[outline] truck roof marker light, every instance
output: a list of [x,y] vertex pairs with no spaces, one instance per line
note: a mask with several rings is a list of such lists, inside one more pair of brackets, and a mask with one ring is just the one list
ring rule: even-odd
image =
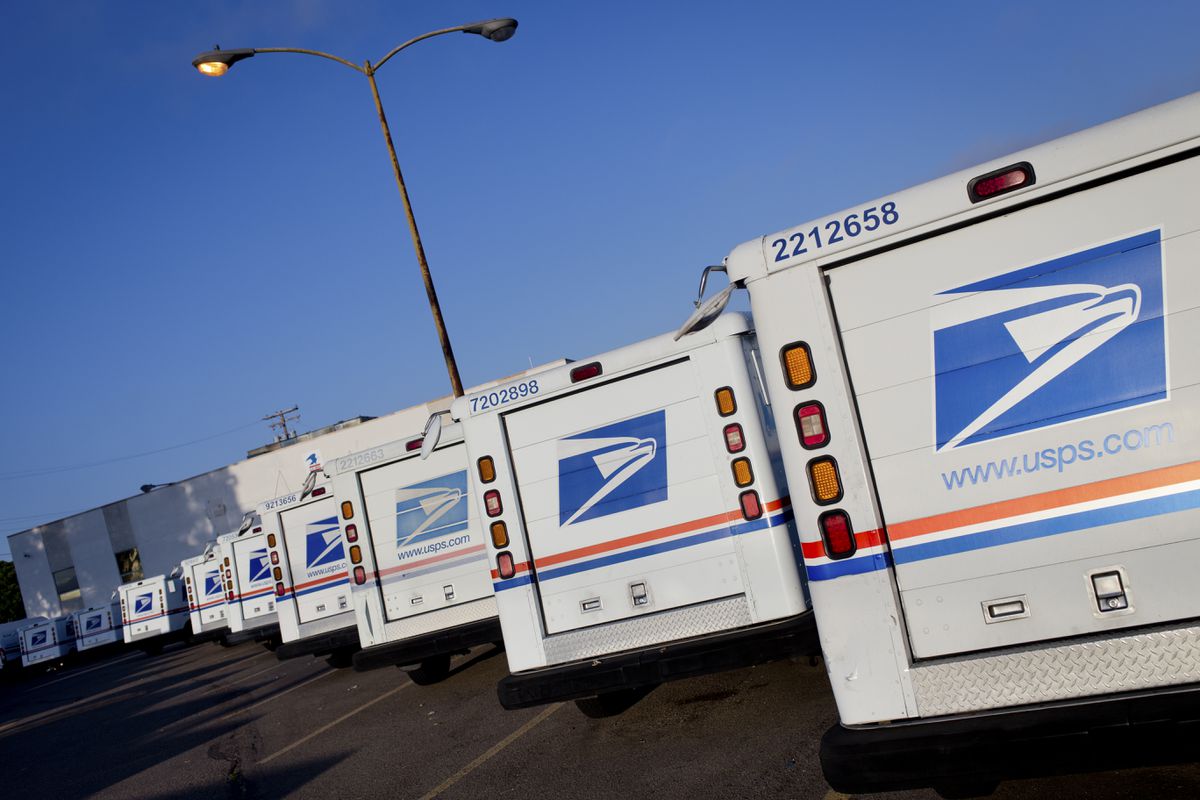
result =
[[745,443],[742,426],[737,423],[731,423],[723,428],[723,433],[727,451],[730,453],[738,453],[745,449]]
[[573,368],[570,372],[570,381],[574,383],[599,376],[604,372],[600,362],[592,362]]
[[[268,546],[273,548],[277,546],[277,539],[275,533],[271,533],[267,535],[267,542]],[[225,559],[226,567],[230,563],[228,558]]]
[[826,556],[831,559],[843,559],[852,556],[856,551],[857,545],[850,522],[846,513],[840,509],[825,512],[818,519],[818,525],[820,529]]
[[829,443],[829,434],[823,406],[818,401],[799,404],[795,409],[794,414],[801,445],[806,449],[814,449],[822,447]]
[[827,505],[842,500],[843,493],[836,461],[830,455],[810,461],[807,468],[813,501],[819,505]]
[[352,545],[349,549],[349,555],[350,559],[353,564],[360,564],[362,561],[362,554],[361,547],[357,545]]
[[515,574],[515,563],[511,552],[506,551],[500,553],[497,557],[497,568],[498,574],[501,579],[511,579]]
[[752,467],[748,458],[743,457],[735,459],[731,464],[731,467],[735,484],[739,487],[746,487],[753,483],[754,480]]
[[353,577],[356,584],[361,585],[365,583],[366,581],[365,569],[361,566],[356,566],[353,570]]
[[972,179],[968,184],[967,191],[971,203],[977,203],[1034,184],[1036,179],[1032,165],[1028,162],[1020,162]]
[[496,490],[489,490],[484,495],[484,499],[485,511],[489,517],[498,517],[502,512],[502,506],[499,492]]
[[507,546],[509,542],[506,525],[502,520],[491,523],[490,530],[491,539],[494,547],[498,550]]
[[319,487],[314,489],[311,493],[310,497],[317,497],[325,495],[327,491],[327,487]]
[[780,352],[780,357],[786,384],[790,390],[799,390],[809,388],[815,383],[816,377],[809,346],[803,342],[796,342],[783,347]]
[[421,437],[407,442],[405,446],[406,452],[410,452],[420,450],[423,444],[424,439]]
[[739,497],[739,502],[743,517],[747,520],[754,520],[760,518],[763,514],[763,509],[757,492],[753,490],[749,490],[742,493]]
[[737,409],[736,402],[732,388],[727,386],[719,389],[714,393],[718,414],[723,417],[729,416],[735,413]]
[[356,524],[350,524],[345,526],[345,537],[347,541],[352,543],[358,541],[358,534]]
[[478,459],[477,464],[478,473],[482,483],[489,483],[495,480],[496,476],[494,461],[491,456],[484,456]]
[[285,586],[282,582],[278,582],[275,586],[275,593],[277,597],[282,597],[285,593]]
[[340,507],[343,519],[348,520],[353,519],[354,515],[354,510],[351,501],[347,500],[342,502]]
[[262,526],[257,526],[259,527],[255,527],[252,531],[253,534],[261,533],[262,531]]

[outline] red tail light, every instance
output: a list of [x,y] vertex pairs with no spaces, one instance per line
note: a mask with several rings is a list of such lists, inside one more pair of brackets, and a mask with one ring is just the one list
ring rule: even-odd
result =
[[1027,162],[1021,162],[973,179],[968,183],[968,194],[971,202],[976,203],[1035,183],[1035,177],[1032,165]]
[[797,406],[794,413],[798,432],[802,446],[807,449],[822,447],[829,442],[829,435],[823,407],[819,402],[812,402]]
[[355,524],[350,524],[345,527],[345,537],[347,541],[352,543],[358,540],[357,528]]
[[571,370],[570,375],[571,382],[573,383],[592,378],[602,374],[602,366],[600,362],[593,362],[576,367]]
[[281,582],[275,584],[275,593],[277,597],[282,597],[285,593],[285,585]]
[[361,585],[365,583],[366,579],[364,567],[360,566],[354,567],[353,574],[354,580],[356,584]]
[[326,487],[320,487],[315,489],[311,493],[311,497],[316,497],[323,496],[327,491]]
[[515,574],[515,564],[511,552],[506,551],[501,553],[497,556],[497,568],[500,579],[507,579],[512,578]]
[[485,510],[489,517],[498,517],[502,512],[502,506],[499,492],[496,490],[489,490],[484,494]]
[[[259,527],[255,527],[252,531],[252,533],[256,534],[262,532],[262,528],[260,525]],[[225,560],[228,562],[228,559]]]
[[738,453],[745,449],[745,444],[742,426],[737,423],[732,423],[724,427],[723,433],[726,445],[727,451],[731,453]]
[[763,515],[763,511],[757,491],[749,490],[742,493],[739,498],[742,514],[746,520],[754,520],[759,518]]
[[822,514],[817,521],[821,532],[826,555],[832,559],[841,559],[849,557],[855,553],[857,546],[849,519],[846,513],[840,510],[834,510]]
[[421,449],[423,442],[423,438],[419,438],[410,441],[406,443],[405,449],[410,452]]
[[235,598],[234,594],[231,590],[227,595],[227,601],[229,602],[233,602]]
[[280,562],[279,556],[277,551],[271,551],[270,556],[271,563],[277,566]]

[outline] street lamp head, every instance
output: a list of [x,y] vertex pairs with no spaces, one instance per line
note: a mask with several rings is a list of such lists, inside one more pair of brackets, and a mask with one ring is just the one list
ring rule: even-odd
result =
[[225,74],[235,62],[254,56],[255,49],[222,50],[216,45],[213,50],[199,55],[192,61],[192,65],[202,74],[209,76],[218,77]]
[[464,27],[463,32],[478,34],[496,42],[502,42],[511,38],[515,33],[518,23],[516,19],[508,18],[499,18],[475,23]]

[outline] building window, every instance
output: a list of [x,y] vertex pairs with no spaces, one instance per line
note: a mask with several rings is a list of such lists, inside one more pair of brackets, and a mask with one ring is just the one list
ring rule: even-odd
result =
[[122,583],[131,583],[143,579],[143,572],[137,547],[117,552],[115,556]]
[[70,567],[53,572],[53,577],[60,602],[65,612],[68,605],[81,604],[81,593],[74,567]]

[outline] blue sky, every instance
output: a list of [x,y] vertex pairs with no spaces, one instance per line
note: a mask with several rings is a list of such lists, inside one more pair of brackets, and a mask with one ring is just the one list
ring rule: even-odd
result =
[[298,403],[304,431],[360,414],[378,415],[448,393],[448,385],[365,77],[328,61],[299,55],[260,55],[215,81],[196,74],[189,61],[216,42],[225,48],[287,46],[326,50],[361,63],[424,31],[495,16],[518,17],[518,35],[502,45],[458,34],[422,42],[385,65],[377,75],[465,383],[475,384],[562,356],[581,358],[674,328],[688,313],[700,270],[743,241],[1200,88],[1195,42],[1200,6],[1190,2],[660,3],[634,2],[296,2],[73,2],[5,4],[0,149],[1,337],[6,353],[0,411],[0,532],[9,533],[229,463],[272,438],[262,415]]

